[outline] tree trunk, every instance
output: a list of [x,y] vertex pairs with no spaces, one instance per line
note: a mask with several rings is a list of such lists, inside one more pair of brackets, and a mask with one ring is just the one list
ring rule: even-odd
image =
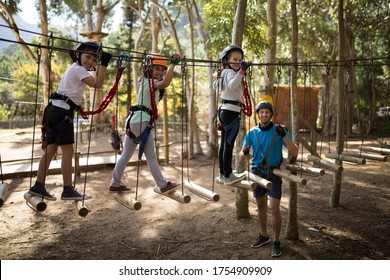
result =
[[[338,85],[337,90],[338,101],[337,108],[337,122],[336,145],[336,153],[340,155],[343,150],[344,122],[343,114],[344,106],[344,97],[345,83],[344,78],[345,68],[342,62],[345,60],[345,56],[344,52],[345,48],[345,36],[344,13],[343,0],[338,0],[338,21],[339,37],[338,46],[339,58],[340,64],[337,70],[337,81]],[[340,203],[341,183],[342,171],[338,172],[335,172],[334,177],[333,185],[331,193],[330,206],[333,207],[338,207]],[[337,159],[335,164],[342,165],[342,161]]]
[[[96,23],[94,27],[91,6],[91,0],[84,0],[85,26],[86,31],[80,32],[80,36],[81,35],[94,41],[101,42],[103,38],[109,34],[102,32],[102,28],[104,20],[106,16],[119,2],[118,0],[116,1],[110,6],[106,8],[103,7],[103,0],[96,0]],[[104,94],[102,89],[98,89],[90,88],[89,95],[90,106],[90,110],[98,109],[103,99]],[[100,112],[94,116],[96,123],[104,123],[104,112]],[[92,74],[96,76],[96,72]]]
[[[356,73],[355,69],[353,65],[349,65],[349,70],[348,68],[349,76],[348,83],[347,87],[349,91],[345,92],[346,96],[346,104],[347,108],[346,113],[346,128],[345,130],[348,138],[353,132],[353,125],[354,109],[356,102],[356,92],[357,88],[356,81]],[[348,24],[346,27],[346,36],[347,40],[346,42],[348,53],[349,59],[356,59],[356,54],[353,29],[352,30]]]
[[[189,96],[188,100],[189,102],[188,106],[189,112],[188,131],[189,135],[188,144],[188,158],[193,160],[194,156],[194,133],[196,125],[195,108],[195,68],[194,66],[190,69],[192,70],[191,81],[189,84]],[[189,1],[187,1],[187,10],[189,22],[190,43],[191,51],[191,57],[195,57],[194,30],[193,21],[193,17],[192,15]]]
[[[139,27],[139,31],[135,40],[134,45],[134,50],[135,52],[139,52],[140,45],[146,29],[145,19],[142,16],[143,7],[142,5],[142,1],[139,1],[137,6],[135,7],[134,7],[130,5],[128,7],[132,9],[137,13],[139,21],[140,26]],[[139,66],[140,65],[139,61],[133,61],[131,67],[132,67],[133,79],[134,91],[136,95],[138,94],[139,86],[138,80],[138,76],[141,72]],[[146,15],[150,14],[146,11]]]
[[275,63],[276,51],[276,45],[277,25],[277,21],[276,10],[277,0],[267,0],[267,39],[270,43],[270,48],[265,51],[265,63],[269,65],[266,65],[264,71],[265,75],[264,76],[263,86],[262,88],[267,94],[272,96],[273,91],[273,87],[275,79],[275,66],[269,64]]
[[[245,15],[247,3],[247,0],[239,0],[238,3],[234,20],[232,40],[232,44],[240,46],[242,45],[243,36],[245,21]],[[241,189],[236,188],[236,198],[235,202],[236,208],[236,218],[246,218],[250,216],[248,206],[248,194],[247,190]],[[245,125],[245,115],[241,120],[240,128],[236,139],[235,146],[235,160],[236,168],[239,172],[243,172],[246,168],[246,161],[240,161],[238,156],[240,151],[242,148],[242,141],[246,132]]]
[[[216,93],[212,87],[213,79],[213,74],[212,63],[208,63],[208,90],[209,94],[208,101],[209,112],[208,137],[208,145],[207,158],[216,158],[218,154],[218,134],[215,126],[213,121],[216,114]],[[203,21],[199,13],[199,10],[195,0],[189,0],[191,5],[191,9],[195,27],[196,25],[198,35],[201,39],[203,43],[206,43],[209,38],[202,28]],[[208,61],[213,60],[209,52],[206,52],[206,56]],[[200,153],[204,154],[200,147],[199,151],[196,150],[196,154]],[[199,134],[197,137],[199,138]]]
[[157,16],[157,11],[156,7],[153,6],[151,10],[151,26],[152,42],[152,46],[151,51],[154,53],[158,53],[158,35],[160,31],[159,23],[159,19]]
[[170,36],[173,41],[174,45],[175,45],[176,51],[179,55],[183,56],[183,53],[181,47],[180,42],[178,38],[177,32],[173,22],[170,16],[165,7],[161,5],[154,1],[150,1],[151,4],[156,7],[160,9],[166,17],[168,23],[170,28]]
[[[40,63],[43,87],[44,105],[48,104],[50,93],[50,67],[49,48],[42,48],[41,55],[41,59]],[[40,17],[42,34],[47,35],[49,31],[48,27],[47,8],[45,0],[40,0]],[[41,46],[49,46],[49,36],[41,36]]]
[[[290,111],[290,126],[292,133],[293,142],[298,143],[299,138],[297,126],[298,105],[297,98],[297,73],[298,69],[297,65],[298,59],[298,20],[297,15],[296,0],[291,0],[292,29],[292,61],[293,65],[291,68],[291,87],[290,98],[291,102]],[[286,238],[294,240],[298,240],[299,238],[297,216],[297,184],[293,182],[289,182],[289,200],[287,221],[286,232]]]

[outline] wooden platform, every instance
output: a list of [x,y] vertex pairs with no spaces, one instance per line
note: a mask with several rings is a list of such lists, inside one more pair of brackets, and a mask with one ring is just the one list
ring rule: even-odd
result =
[[[27,162],[3,165],[2,168],[3,175],[4,180],[13,178],[22,177],[35,176],[37,172],[38,166],[38,162],[39,161],[35,160],[31,168],[31,161]],[[105,154],[101,155],[97,155],[89,156],[88,161],[88,170],[91,171],[111,166],[114,167],[115,163],[119,158],[119,154],[115,160],[115,155],[108,155]],[[53,159],[50,165],[49,170],[49,174],[61,174],[61,159]],[[80,157],[79,163],[80,171],[82,172],[86,170],[87,162],[87,157]],[[138,154],[136,152],[133,156],[127,165],[137,165],[138,162],[137,159]],[[146,164],[146,160],[141,162],[141,164]]]

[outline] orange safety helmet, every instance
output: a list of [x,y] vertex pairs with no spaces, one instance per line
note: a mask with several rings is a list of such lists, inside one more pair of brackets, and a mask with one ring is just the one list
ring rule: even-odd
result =
[[158,53],[152,53],[150,54],[146,57],[151,59],[151,64],[152,66],[157,65],[165,67],[167,70],[168,66],[168,62],[166,58],[162,55]]

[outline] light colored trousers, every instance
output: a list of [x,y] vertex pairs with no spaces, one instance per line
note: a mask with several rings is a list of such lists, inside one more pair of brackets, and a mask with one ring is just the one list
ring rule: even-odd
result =
[[[138,144],[134,143],[133,139],[132,139],[127,135],[125,135],[122,153],[114,168],[112,175],[111,186],[120,186],[123,174],[128,162],[131,158]],[[165,187],[167,185],[167,181],[162,174],[158,163],[157,158],[155,151],[155,145],[153,131],[151,131],[148,138],[147,142],[145,146],[144,153],[147,160],[147,164],[150,171],[158,187],[161,188]],[[134,133],[136,137],[148,126],[148,122],[143,122],[141,123],[130,123],[130,130]]]

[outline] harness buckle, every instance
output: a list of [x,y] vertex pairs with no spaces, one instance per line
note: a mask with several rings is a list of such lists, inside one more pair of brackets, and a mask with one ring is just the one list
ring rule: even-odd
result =
[[64,97],[62,99],[64,102],[68,104],[69,101],[69,97],[65,95],[63,95]]

